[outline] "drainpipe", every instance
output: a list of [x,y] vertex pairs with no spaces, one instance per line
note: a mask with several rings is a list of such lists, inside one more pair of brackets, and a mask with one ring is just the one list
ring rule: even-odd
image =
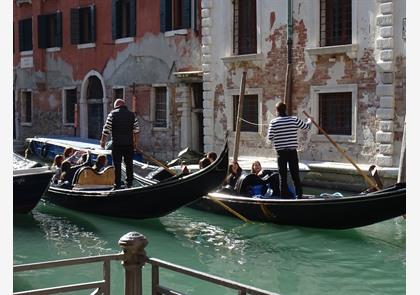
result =
[[293,30],[293,19],[292,15],[293,5],[293,0],[288,0],[288,16],[287,39],[287,49],[288,55],[287,66],[285,86],[285,92],[284,94],[285,102],[287,106],[287,112],[290,116],[292,113],[292,60]]

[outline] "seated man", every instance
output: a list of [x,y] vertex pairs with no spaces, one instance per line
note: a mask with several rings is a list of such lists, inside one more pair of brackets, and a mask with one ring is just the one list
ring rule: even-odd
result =
[[96,162],[92,168],[97,172],[100,172],[104,170],[107,165],[107,156],[102,154],[97,157]]

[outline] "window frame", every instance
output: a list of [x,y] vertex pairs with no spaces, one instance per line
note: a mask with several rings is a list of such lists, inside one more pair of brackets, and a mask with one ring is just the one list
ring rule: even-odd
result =
[[[23,126],[32,126],[33,122],[33,111],[34,107],[33,106],[33,90],[31,89],[21,89],[20,92],[20,125]],[[24,110],[23,93],[30,93],[30,98],[31,108],[30,112],[31,120],[29,121],[23,121],[23,118],[27,119],[26,118],[26,111],[25,113],[26,107]],[[25,103],[26,105],[26,100]]]
[[[152,87],[151,92],[150,115],[152,124],[152,128],[153,130],[162,131],[168,131],[169,129],[169,112],[170,92],[168,86],[165,84],[153,84]],[[166,90],[166,117],[165,121],[167,126],[163,127],[155,126],[156,116],[156,89],[159,88],[165,88]]]
[[[70,9],[70,43],[73,45],[77,45],[78,49],[88,48],[95,47],[96,37],[96,7],[93,3],[92,5],[84,6]],[[87,40],[83,40],[83,34],[87,34],[91,36]],[[87,13],[88,19],[85,24],[83,16],[83,15]],[[87,32],[85,32],[84,28],[87,28]]]
[[[258,42],[258,29],[257,29],[259,25],[258,21],[259,19],[258,15],[259,5],[260,4],[258,0],[252,0],[255,1],[255,46],[255,52],[247,52],[239,53],[240,49],[241,35],[240,30],[241,32],[240,16],[239,7],[239,3],[244,3],[239,0],[233,0],[232,3],[232,50],[233,54],[238,56],[247,55],[251,55],[259,53]],[[235,20],[236,12],[235,8],[238,4],[238,21]],[[237,25],[239,27],[236,27],[236,23]]]
[[[258,132],[248,131],[241,131],[241,138],[243,134],[245,139],[252,140],[259,138],[262,136],[266,128],[263,124],[262,120],[263,100],[263,88],[247,88],[245,95],[258,95]],[[227,99],[226,107],[227,123],[227,130],[232,130],[231,134],[235,134],[237,132],[233,130],[235,118],[234,117],[234,95],[240,96],[240,90],[236,88],[234,89],[227,89],[225,92],[225,96]]]
[[[133,42],[135,37],[137,33],[137,17],[138,19],[137,12],[137,0],[112,0],[112,15],[111,20],[112,38],[115,44],[119,44],[124,43]],[[123,19],[118,14],[118,5],[121,5],[122,2],[126,2],[129,8],[128,14],[129,18],[127,21],[128,26],[127,31],[128,30],[127,36],[123,36],[121,32],[117,28],[122,27],[122,23]]]
[[[20,19],[18,22],[19,45],[19,47],[18,49],[21,54],[32,53],[33,51],[33,20],[32,17],[29,18]],[[23,48],[23,45],[25,44],[26,46],[26,42],[24,43],[21,41],[25,41],[24,40],[26,36],[24,33],[29,33],[23,31],[25,27],[24,26],[24,22],[29,22],[30,20],[30,49],[28,48]]]
[[[164,33],[165,37],[171,37],[177,35],[187,35],[189,30],[197,30],[197,18],[196,20],[197,15],[195,11],[198,6],[197,0],[164,0],[160,0],[160,32]],[[174,28],[173,5],[174,1],[179,1],[181,6],[180,10],[181,18],[181,23],[180,27]],[[186,1],[190,2],[189,3],[189,18],[186,24],[182,24],[184,19],[184,10],[182,6]],[[167,15],[166,2],[171,1],[171,12],[170,17]],[[171,23],[170,27],[168,27],[167,23],[170,19]],[[164,24],[161,19],[162,17],[166,18]]]
[[[59,51],[63,44],[63,35],[62,12],[58,10],[57,12],[38,15],[38,48],[42,49],[46,49],[47,52],[52,52]],[[51,35],[50,31],[52,27],[50,23],[52,17],[56,18],[56,22],[54,42],[52,42],[48,36]]]
[[[319,122],[319,94],[326,93],[337,93],[350,92],[352,101],[351,102],[352,115],[351,116],[352,121],[351,124],[351,135],[338,135],[328,134],[332,139],[338,142],[349,143],[355,143],[357,139],[357,108],[358,86],[357,84],[346,84],[342,85],[322,86],[311,86],[310,90],[311,104],[311,109],[312,115],[317,122]],[[317,128],[311,128],[312,135],[310,140],[317,142],[325,142],[329,140],[323,134],[319,134]]]
[[68,122],[67,113],[67,91],[70,90],[75,90],[76,100],[76,104],[78,104],[77,89],[77,87],[76,86],[73,86],[69,87],[64,87],[62,90],[62,122],[64,126],[74,126],[74,119],[73,122]]

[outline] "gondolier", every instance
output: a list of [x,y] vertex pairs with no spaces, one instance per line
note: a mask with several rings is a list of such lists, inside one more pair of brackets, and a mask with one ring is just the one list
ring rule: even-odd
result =
[[133,162],[134,150],[137,145],[137,137],[140,131],[138,121],[134,113],[128,110],[123,99],[117,99],[114,104],[114,109],[110,112],[104,125],[100,142],[101,147],[104,148],[107,139],[111,134],[112,138],[112,153],[113,163],[115,167],[115,188],[117,189],[121,188],[121,166],[122,158],[124,158],[124,162],[126,166],[126,187],[132,187],[133,181]]
[[287,164],[289,165],[289,169],[294,183],[297,199],[302,198],[303,193],[299,175],[299,162],[297,152],[296,150],[298,146],[297,135],[297,129],[310,129],[311,125],[311,121],[309,118],[306,123],[295,116],[288,116],[286,113],[286,103],[278,102],[276,106],[277,117],[271,120],[268,131],[268,138],[273,144],[278,156],[277,160],[278,162],[278,169],[280,176],[280,194],[281,198],[290,198],[287,185]]

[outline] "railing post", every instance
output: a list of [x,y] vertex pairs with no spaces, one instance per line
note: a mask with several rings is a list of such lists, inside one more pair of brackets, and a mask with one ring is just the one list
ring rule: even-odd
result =
[[147,238],[143,235],[137,232],[130,232],[121,237],[118,243],[123,249],[124,257],[122,263],[125,269],[125,295],[137,295],[142,294],[142,272],[141,270],[145,263],[147,258],[145,248],[147,246],[148,242]]

